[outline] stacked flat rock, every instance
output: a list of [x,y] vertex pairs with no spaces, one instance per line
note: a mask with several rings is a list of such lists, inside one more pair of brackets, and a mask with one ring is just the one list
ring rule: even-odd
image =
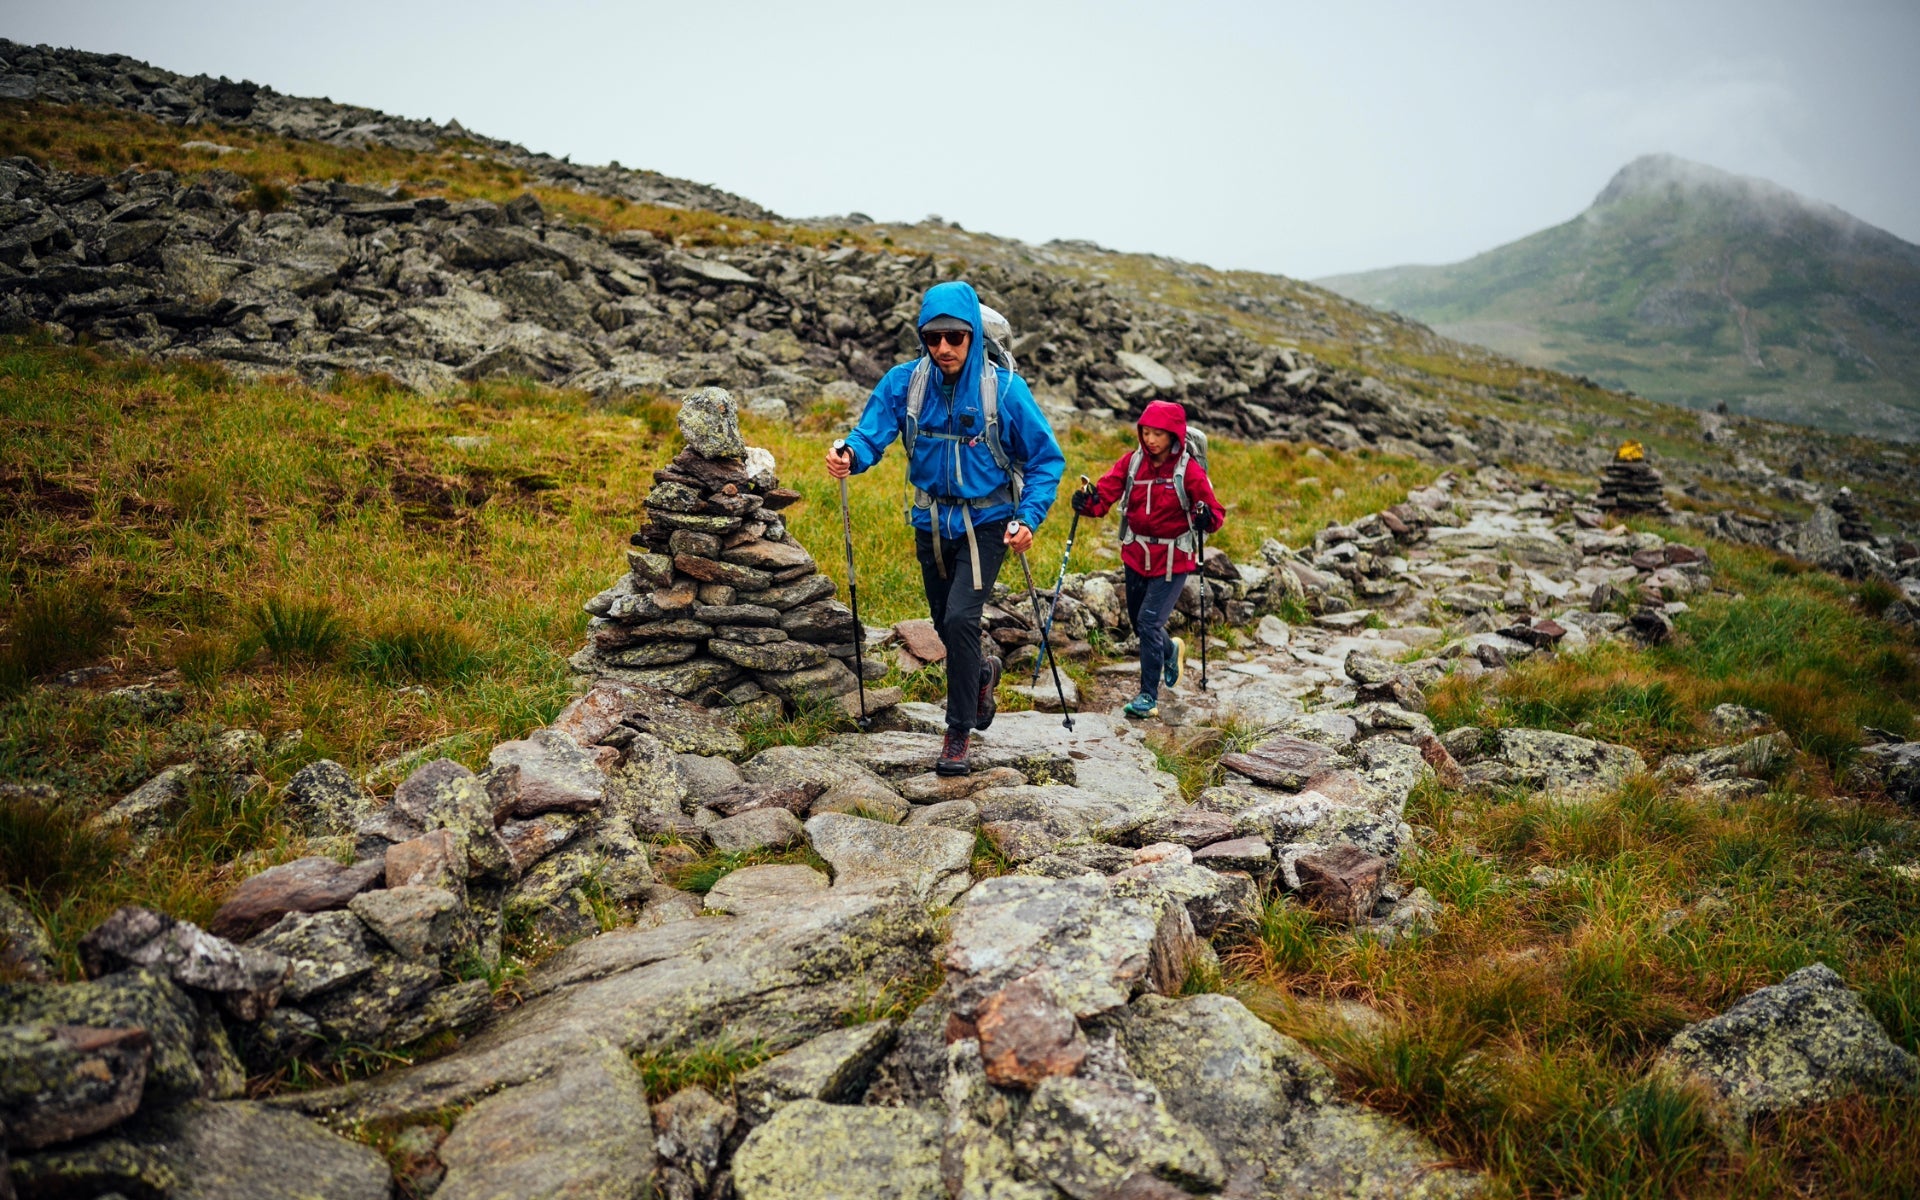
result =
[[1839,537],[1846,542],[1872,544],[1873,533],[1860,502],[1848,487],[1842,487],[1830,502],[1830,506],[1839,519]]
[[644,500],[645,525],[633,535],[627,574],[588,602],[590,642],[569,661],[579,673],[657,687],[711,706],[790,702],[809,695],[827,699],[854,691],[854,618],[810,553],[788,534],[780,511],[800,499],[799,493],[779,486],[771,453],[742,442],[734,398],[721,388],[706,388],[687,396],[678,419],[687,448],[654,474],[654,486]]
[[1625,457],[1624,451],[1605,467],[1596,501],[1598,507],[1604,510],[1666,513],[1672,511],[1664,497],[1662,476],[1642,456]]

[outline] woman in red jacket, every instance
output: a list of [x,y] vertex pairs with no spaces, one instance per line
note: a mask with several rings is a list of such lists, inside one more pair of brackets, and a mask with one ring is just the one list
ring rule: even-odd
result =
[[1122,505],[1121,539],[1129,620],[1140,642],[1140,693],[1122,709],[1130,718],[1156,717],[1158,687],[1176,685],[1184,667],[1185,641],[1168,637],[1166,629],[1188,576],[1198,569],[1199,534],[1213,534],[1225,521],[1204,468],[1186,452],[1187,421],[1184,409],[1174,402],[1149,402],[1137,424],[1140,448],[1122,456],[1096,485],[1073,493],[1072,507],[1084,516],[1099,517],[1117,504]]

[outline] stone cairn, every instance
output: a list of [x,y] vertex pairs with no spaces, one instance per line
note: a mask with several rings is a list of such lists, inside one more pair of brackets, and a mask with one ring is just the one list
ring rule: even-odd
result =
[[1601,509],[1617,511],[1670,513],[1671,509],[1664,496],[1662,476],[1646,462],[1644,449],[1639,442],[1629,441],[1622,445],[1604,471],[1596,502]]
[[[687,396],[678,420],[687,447],[654,475],[655,485],[644,500],[645,524],[632,538],[627,574],[587,602],[590,642],[569,661],[582,674],[659,688],[710,707],[748,706],[776,716],[801,698],[835,699],[855,693],[853,613],[835,598],[837,584],[820,572],[812,555],[789,535],[780,511],[801,499],[799,492],[779,486],[772,455],[741,440],[734,398],[724,389],[706,388]],[[869,691],[869,709],[882,698]]]
[[1873,544],[1873,533],[1860,502],[1848,487],[1842,487],[1829,503],[1839,520],[1838,531],[1842,541],[1853,543]]

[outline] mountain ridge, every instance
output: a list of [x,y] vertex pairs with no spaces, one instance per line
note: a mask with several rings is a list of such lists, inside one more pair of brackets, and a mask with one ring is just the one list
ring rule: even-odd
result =
[[1663,154],[1631,161],[1611,178],[1589,207],[1569,220],[1455,264],[1404,266],[1323,278],[1318,283],[1360,302],[1380,305],[1532,364],[1579,372],[1667,401],[1892,438],[1913,439],[1920,428],[1920,248],[1835,207],[1771,183]]

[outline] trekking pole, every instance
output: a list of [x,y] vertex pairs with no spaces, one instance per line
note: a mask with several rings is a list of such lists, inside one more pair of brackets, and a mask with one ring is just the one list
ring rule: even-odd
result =
[[1208,606],[1210,589],[1204,571],[1205,557],[1205,529],[1195,528],[1198,536],[1199,566],[1196,576],[1201,585],[1200,610],[1200,637],[1201,661],[1200,690],[1208,691]]
[[[847,565],[849,600],[854,626],[854,652],[859,699],[860,714],[856,722],[858,727],[863,730],[870,728],[871,720],[867,713],[864,690],[864,671],[862,650],[865,634],[858,612],[857,589],[849,501],[848,479],[844,476],[839,479],[840,504],[843,521],[843,533]],[[833,443],[832,448],[836,453],[845,453],[846,441],[840,438]]]
[[[1063,726],[1069,730],[1073,729],[1072,711],[1065,698],[1057,661],[1049,653],[1048,660],[1052,670],[1052,676],[1064,715]],[[1037,627],[1042,623],[1042,615],[1037,593],[1026,554],[1022,553],[1018,555],[1026,581]]]
[[[1043,652],[1051,658],[1050,632],[1056,616],[1058,603],[1064,587],[1064,579],[1069,563],[1071,552],[1075,541],[1080,512],[1074,509],[1054,591],[1046,615],[1041,634]],[[1033,674],[1033,686],[1038,686],[1041,661],[1036,657]],[[1080,479],[1082,490],[1089,486],[1088,476],[1082,475]]]

